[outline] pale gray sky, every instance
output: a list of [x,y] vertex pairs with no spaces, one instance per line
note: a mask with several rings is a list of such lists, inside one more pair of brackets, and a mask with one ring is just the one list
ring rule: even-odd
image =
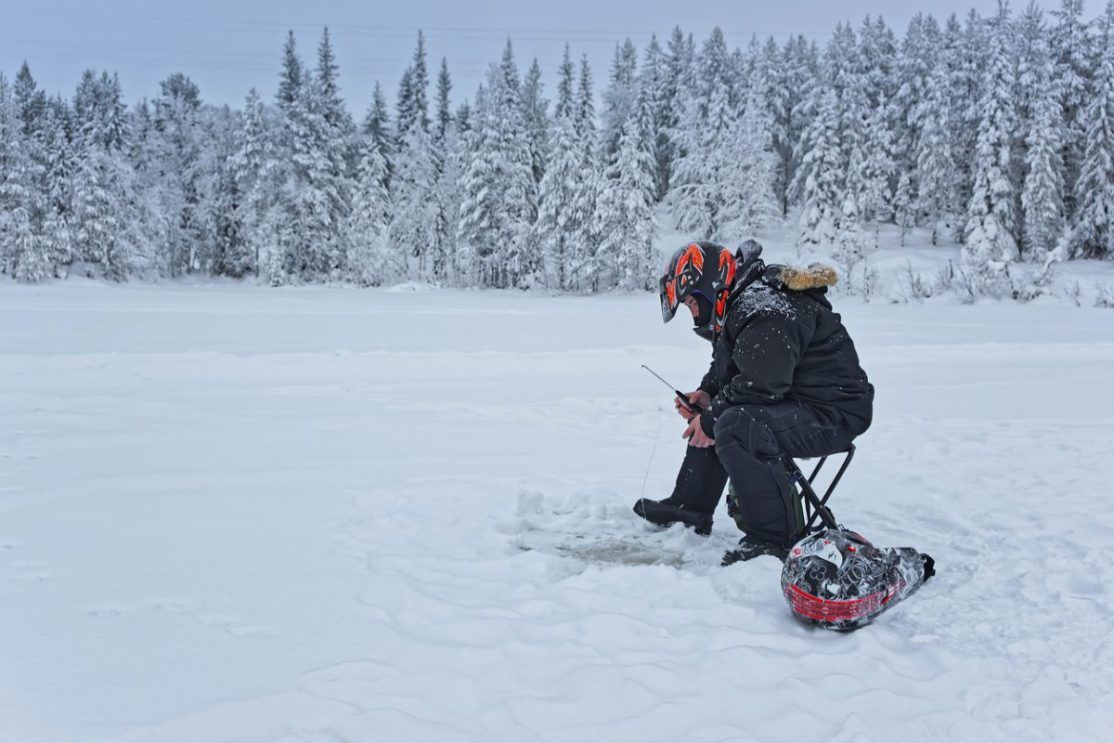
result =
[[[37,81],[50,92],[70,97],[85,67],[119,71],[128,103],[157,94],[159,80],[178,70],[190,76],[200,87],[205,101],[239,106],[253,85],[269,100],[275,90],[282,46],[288,28],[295,32],[303,59],[312,65],[322,26],[329,25],[340,68],[342,92],[354,116],[363,117],[375,80],[380,80],[393,106],[395,86],[410,57],[419,27],[427,34],[432,75],[445,55],[454,81],[454,102],[473,94],[489,63],[498,59],[508,34],[514,42],[521,72],[537,57],[546,75],[548,97],[552,97],[554,75],[566,40],[575,55],[588,54],[598,86],[605,80],[615,44],[628,36],[641,48],[654,32],[663,39],[677,24],[701,41],[716,24],[723,28],[730,46],[745,45],[752,34],[780,39],[799,32],[822,43],[840,19],[859,23],[866,14],[882,14],[900,38],[915,11],[931,12],[941,20],[954,11],[962,16],[973,6],[984,16],[994,13],[997,0],[930,0],[921,3],[896,0],[803,0],[698,2],[694,0],[556,0],[544,4],[518,0],[444,1],[270,0],[203,0],[169,3],[146,0],[41,0],[36,3],[6,3],[0,14],[0,68],[11,78],[26,58]],[[1101,9],[1099,0],[1088,0],[1087,15],[1093,18]],[[1059,6],[1059,0],[1038,0],[1047,9]]]

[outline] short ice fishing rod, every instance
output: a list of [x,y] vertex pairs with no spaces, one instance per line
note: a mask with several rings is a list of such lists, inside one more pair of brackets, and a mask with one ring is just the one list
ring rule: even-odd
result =
[[697,415],[701,414],[704,410],[698,404],[690,402],[688,397],[643,363],[641,366],[672,390],[678,398],[681,404]]

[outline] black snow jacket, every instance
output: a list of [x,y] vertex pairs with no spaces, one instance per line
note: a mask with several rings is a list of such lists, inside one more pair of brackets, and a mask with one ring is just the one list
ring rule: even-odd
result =
[[758,277],[750,282],[742,281],[732,292],[722,330],[712,337],[713,356],[710,368],[699,387],[713,397],[710,407],[702,416],[701,425],[707,435],[713,436],[715,420],[728,408],[740,405],[770,405],[792,400],[808,407],[819,417],[857,437],[871,424],[874,390],[861,366],[852,340],[826,297],[826,286],[835,283],[835,272],[824,266],[796,269],[773,265],[747,274]]

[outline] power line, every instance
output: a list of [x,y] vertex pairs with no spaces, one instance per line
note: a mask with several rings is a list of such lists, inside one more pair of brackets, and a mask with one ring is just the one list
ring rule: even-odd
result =
[[[385,26],[380,24],[287,22],[275,21],[175,17],[81,11],[70,11],[63,13],[42,14],[55,21],[62,16],[76,21],[101,20],[121,24],[143,25],[179,29],[187,26],[232,29],[243,32],[262,33],[300,29],[319,30],[327,26],[333,34],[353,34],[393,37],[415,37],[420,29],[428,38],[450,38],[466,40],[501,40],[509,34],[525,34],[521,40],[546,41],[579,41],[597,43],[613,43],[629,36],[648,37],[652,35],[666,36],[673,30],[619,29],[567,29],[506,26]],[[804,36],[829,37],[831,32],[758,29],[726,29],[720,29],[727,36]]]

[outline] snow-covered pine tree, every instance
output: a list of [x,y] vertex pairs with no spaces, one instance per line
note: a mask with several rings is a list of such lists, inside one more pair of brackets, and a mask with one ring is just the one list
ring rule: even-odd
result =
[[522,87],[522,99],[523,115],[532,161],[532,171],[536,183],[540,183],[544,173],[546,157],[546,145],[548,137],[548,118],[547,114],[548,102],[544,96],[540,65],[535,57],[528,71]]
[[628,38],[621,44],[616,44],[608,85],[603,94],[602,103],[600,141],[604,158],[609,158],[618,150],[624,127],[635,109],[637,90],[636,83],[637,51],[632,41]]
[[919,125],[913,154],[915,179],[914,211],[920,221],[930,227],[933,244],[937,244],[942,235],[954,234],[960,211],[958,170],[955,152],[955,135],[950,117],[957,111],[950,101],[951,72],[946,61],[941,59],[933,69],[928,79],[923,101],[915,107],[920,110]]
[[566,42],[562,60],[558,74],[557,96],[553,116],[554,120],[566,115],[575,117],[576,110],[575,91],[575,67],[572,61],[569,46]]
[[674,164],[678,154],[677,140],[679,136],[680,112],[682,101],[681,90],[692,74],[693,58],[692,47],[679,27],[673,28],[662,62],[664,68],[661,77],[661,90],[655,115],[660,134],[656,147],[659,185],[657,198],[659,202],[665,198],[670,186]]
[[597,253],[597,269],[600,273],[600,285],[604,287],[616,286],[623,289],[647,289],[653,282],[653,270],[658,262],[653,250],[653,240],[656,224],[653,212],[653,195],[655,188],[653,177],[654,163],[649,153],[643,148],[637,116],[632,115],[623,127],[619,147],[598,183],[598,199],[593,232],[598,236]]
[[[954,108],[949,115],[954,142],[954,150],[959,172],[959,196],[961,205],[971,204],[974,187],[977,139],[982,117],[981,105],[989,44],[987,40],[988,24],[971,8],[962,27],[954,15],[950,17],[945,29],[945,52],[952,75],[950,101]],[[963,227],[956,236],[962,241],[966,238],[966,220],[963,220]]]
[[0,91],[0,107],[7,109],[0,116],[0,139],[7,140],[0,143],[4,174],[0,175],[0,265],[7,265],[6,271],[20,281],[37,282],[49,278],[53,271],[48,246],[44,234],[44,225],[49,204],[46,194],[46,153],[44,145],[46,110],[45,95],[33,80],[28,65],[24,62],[16,78],[9,101],[6,91]]
[[781,50],[773,67],[777,82],[772,108],[774,117],[772,138],[778,158],[778,175],[775,188],[780,200],[782,218],[788,216],[791,204],[795,202],[794,184],[805,153],[804,140],[815,115],[818,98],[813,89],[819,84],[818,53],[815,45],[799,35],[789,39]]
[[706,239],[727,239],[727,223],[735,216],[727,212],[727,186],[738,164],[733,162],[729,151],[737,128],[736,116],[731,107],[727,81],[722,78],[710,80],[705,114],[698,130],[699,137],[690,139],[684,155],[678,162],[674,171],[675,183],[669,197],[677,228]]
[[437,197],[438,167],[431,134],[421,126],[418,119],[414,119],[400,143],[392,185],[392,209],[389,237],[393,247],[409,256],[409,273],[411,277],[421,279],[434,278],[434,266],[444,266],[445,258],[438,230],[440,207]]
[[0,186],[6,182],[12,169],[19,126],[15,112],[11,94],[11,87],[4,72],[0,70]]
[[788,209],[788,189],[794,164],[793,152],[799,132],[789,132],[793,122],[793,92],[789,90],[788,81],[792,72],[785,62],[782,49],[772,37],[767,38],[760,51],[761,57],[756,63],[762,85],[766,91],[765,99],[767,103],[770,143],[776,158],[773,188],[777,202],[779,216],[786,216]]
[[576,109],[575,119],[579,132],[584,139],[592,139],[594,152],[597,137],[596,118],[594,99],[592,71],[586,55],[582,55],[579,67],[579,73],[575,104]]
[[201,127],[208,145],[202,147],[201,158],[203,177],[203,202],[208,246],[204,251],[209,272],[215,275],[241,277],[254,270],[253,251],[247,241],[246,228],[240,206],[244,201],[244,194],[240,191],[241,181],[236,171],[236,156],[239,150],[238,137],[243,128],[242,116],[227,106],[203,106]]
[[824,87],[815,93],[818,98],[815,114],[803,142],[803,155],[800,167],[796,171],[793,189],[802,205],[798,243],[815,245],[831,241],[835,227],[843,212],[844,165],[840,144],[840,114],[836,90]]
[[367,114],[364,120],[362,131],[365,136],[370,137],[374,140],[379,151],[386,161],[386,174],[383,186],[389,190],[390,182],[390,176],[393,171],[392,159],[393,155],[393,142],[391,134],[392,129],[386,100],[378,81],[374,85],[372,100]]
[[931,77],[937,67],[942,43],[939,25],[933,16],[917,13],[911,21],[897,57],[895,69],[895,94],[892,102],[894,119],[894,145],[897,156],[895,166],[898,172],[915,174],[909,179],[911,189],[916,181],[916,162],[923,128],[934,113],[925,106],[930,94]]
[[521,93],[521,82],[514,53],[513,45],[509,36],[505,44],[500,64],[500,68],[506,84],[508,88],[520,102],[522,98]]
[[201,146],[203,135],[200,125],[201,98],[198,87],[184,74],[174,73],[160,83],[160,94],[154,101],[150,130],[147,135],[149,151],[144,159],[153,172],[148,173],[143,186],[157,193],[156,207],[166,229],[165,236],[164,269],[171,277],[193,272],[210,272],[213,267],[205,250],[207,238],[203,209]]
[[72,177],[75,167],[73,146],[67,133],[68,121],[68,108],[59,96],[48,103],[44,124],[43,150],[46,156],[45,189],[44,194],[47,204],[43,227],[43,237],[45,241],[53,274],[60,276],[73,261],[73,242],[69,223],[71,211],[72,189]]
[[735,131],[737,115],[733,103],[731,64],[722,32],[717,27],[703,46],[697,65],[696,89],[686,94],[681,127],[678,131],[679,158],[674,165],[671,188],[667,200],[678,228],[708,239],[726,239],[724,231],[730,218],[725,214],[726,202],[725,188],[735,166],[728,151]]
[[353,206],[348,223],[348,252],[346,263],[349,278],[363,286],[377,286],[402,278],[406,271],[406,256],[389,238],[390,208],[389,195],[385,187],[386,161],[374,137],[367,136],[360,162],[353,200]]
[[440,208],[440,220],[443,232],[443,253],[445,264],[436,268],[438,277],[459,282],[462,276],[459,263],[460,251],[458,239],[458,230],[461,214],[461,203],[463,198],[462,183],[464,169],[468,156],[466,142],[467,136],[468,109],[465,105],[453,119],[447,130],[442,146],[443,158],[437,186],[437,197]]
[[639,118],[639,136],[645,139],[641,147],[652,155],[654,164],[653,173],[655,188],[653,196],[656,203],[664,196],[666,184],[663,180],[662,170],[663,164],[662,148],[668,148],[668,134],[663,124],[665,105],[666,59],[655,34],[644,49],[643,60],[635,80],[635,104]]
[[388,233],[393,248],[408,256],[408,274],[413,278],[421,280],[433,278],[434,266],[442,267],[446,264],[443,236],[439,229],[440,206],[437,197],[439,163],[430,131],[427,90],[428,80],[424,37],[420,33],[411,65],[405,75],[399,89],[406,88],[406,99],[401,99],[397,119],[397,151],[391,185],[391,217]]
[[1072,243],[1075,255],[1083,257],[1114,257],[1114,2],[1108,1],[1104,14],[1098,19],[1096,36],[1100,52],[1093,77],[1088,88],[1089,100],[1082,119],[1086,126],[1086,144],[1078,179],[1075,186],[1077,209]]
[[767,96],[772,95],[773,87],[768,84],[769,74],[761,62],[760,51],[755,49],[756,61],[750,68],[750,79],[740,115],[736,117],[735,124],[727,143],[727,160],[724,170],[724,207],[722,213],[725,235],[747,235],[771,223],[780,213],[780,205],[775,190],[778,163],[772,140],[771,110]]
[[893,99],[896,88],[893,71],[896,60],[896,46],[894,36],[881,17],[873,19],[869,16],[864,20],[858,39],[858,46],[852,54],[847,84],[844,88],[845,109],[848,117],[846,130],[850,138],[848,192],[857,194],[857,213],[865,220],[889,220],[892,216],[892,196],[896,178],[893,126],[894,118]]
[[1049,81],[1045,80],[1034,103],[1033,116],[1027,139],[1028,149],[1026,155],[1027,167],[1021,199],[1024,220],[1023,239],[1025,256],[1031,260],[1044,261],[1056,248],[1064,232],[1063,199],[1064,191],[1061,140],[1061,105]]
[[434,228],[434,245],[430,252],[429,273],[434,280],[443,280],[455,273],[456,239],[456,229],[459,219],[460,136],[451,110],[450,99],[452,83],[446,59],[442,58],[437,84],[437,100],[432,137],[432,150],[436,168],[434,191],[437,204],[437,216]]
[[241,118],[241,127],[235,136],[236,150],[232,158],[232,175],[236,181],[236,189],[239,199],[235,205],[236,217],[242,236],[242,253],[239,263],[229,263],[228,272],[234,276],[241,276],[251,272],[258,276],[268,263],[267,259],[275,249],[274,220],[274,195],[279,184],[274,182],[276,171],[263,104],[256,89],[252,88],[247,96]]
[[318,48],[317,69],[312,73],[306,72],[297,56],[292,34],[284,49],[284,64],[278,100],[280,119],[275,145],[282,172],[274,216],[277,251],[263,266],[271,283],[282,283],[290,278],[306,281],[326,279],[342,272],[341,261],[345,251],[340,241],[350,208],[350,184],[346,169],[348,142],[352,129],[339,97],[335,65],[326,29]]
[[396,109],[395,134],[397,140],[401,140],[415,124],[428,132],[429,126],[428,89],[429,84],[424,35],[420,30],[411,65],[404,73],[399,85],[398,98]]
[[134,171],[126,158],[128,143],[128,126],[118,77],[103,73],[98,79],[92,71],[87,71],[79,85],[75,100],[75,141],[77,145],[77,166],[73,177],[72,232],[79,258],[90,264],[104,276],[119,281],[125,280],[130,273],[154,268],[154,258],[142,235],[147,216],[141,211],[142,203],[136,192]]
[[878,221],[890,221],[893,216],[893,190],[891,182],[896,176],[895,154],[891,136],[889,108],[883,104],[872,109],[865,122],[862,135],[863,151],[855,153],[851,168],[858,162],[859,183],[861,187],[859,198],[859,212],[865,220]]
[[584,187],[583,155],[575,121],[575,112],[570,108],[557,116],[552,126],[548,149],[550,154],[545,173],[539,187],[538,217],[534,227],[534,235],[543,256],[545,282],[548,287],[559,290],[575,289],[576,280],[581,277],[582,267],[576,263],[585,255],[578,238],[585,233],[584,224],[591,216],[591,212],[584,213],[581,191]]
[[1095,45],[1083,17],[1084,7],[1083,0],[1061,0],[1060,10],[1052,12],[1057,22],[1050,30],[1049,45],[1055,67],[1053,77],[1060,97],[1063,125],[1062,159],[1064,166],[1065,217],[1073,221],[1076,209],[1076,184],[1083,162],[1087,128],[1084,117],[1088,104],[1088,85],[1094,74]]
[[342,275],[346,247],[343,243],[344,231],[351,209],[352,180],[349,169],[349,154],[355,134],[355,127],[340,96],[338,71],[327,26],[323,31],[317,50],[317,64],[309,91],[309,100],[316,131],[316,151],[321,165],[311,172],[312,184],[324,199],[326,210],[324,232],[320,243],[313,252],[316,257],[316,272],[320,278]]
[[276,93],[277,119],[272,141],[275,185],[272,195],[272,206],[262,218],[266,223],[260,226],[263,234],[267,235],[265,252],[259,255],[258,270],[262,279],[273,286],[285,284],[297,277],[299,266],[305,259],[297,254],[302,249],[298,225],[300,195],[304,181],[304,162],[307,156],[301,154],[302,166],[294,163],[299,151],[306,151],[312,138],[307,129],[309,113],[307,109],[308,87],[307,74],[297,53],[295,35],[290,30],[284,43],[279,87]]
[[450,97],[452,88],[452,82],[446,58],[442,57],[436,85],[436,109],[433,121],[434,128],[433,132],[435,141],[443,141],[452,126],[453,120]]
[[[793,189],[802,203],[798,244],[817,244],[832,240],[834,227],[852,216],[860,217],[860,202],[869,172],[865,125],[870,113],[865,77],[855,33],[850,26],[840,23],[824,51],[821,79],[812,90],[809,107],[814,113],[809,127],[802,139],[803,158],[794,178]],[[846,208],[847,193],[856,201],[853,209]]]
[[283,49],[283,68],[280,77],[280,84],[276,96],[276,100],[280,108],[284,109],[293,105],[302,95],[304,83],[303,78],[305,73],[303,65],[296,52],[296,41],[292,29],[287,35]]
[[576,102],[575,123],[579,150],[581,158],[581,180],[578,188],[576,210],[585,217],[580,226],[580,233],[575,236],[576,253],[571,261],[575,269],[574,280],[579,287],[595,289],[598,278],[595,261],[598,238],[594,231],[594,214],[597,198],[598,180],[601,174],[601,163],[592,81],[592,71],[586,55],[581,55]]
[[1063,130],[1060,96],[1053,77],[1054,67],[1046,40],[1047,34],[1042,12],[1035,3],[1030,3],[1018,21],[1017,27],[1019,46],[1018,91],[1015,96],[1020,110],[1017,147],[1019,163],[1015,167],[1023,184],[1020,190],[1018,207],[1022,220],[1020,252],[1022,257],[1043,262],[1056,247],[1063,233],[1063,173],[1062,152]]
[[129,200],[132,194],[131,183],[131,172],[117,152],[110,151],[87,139],[79,155],[78,168],[74,176],[74,197],[73,201],[74,239],[81,252],[80,257],[98,268],[106,277],[119,281],[125,280],[133,267],[133,259],[137,246],[129,240],[133,235],[134,224],[129,224]]
[[532,162],[522,110],[519,92],[512,82],[513,57],[505,54],[502,64],[491,66],[487,76],[487,84],[476,101],[470,158],[464,170],[460,233],[468,258],[474,282],[482,286],[506,287],[529,286],[535,279],[540,266],[536,249],[531,240],[531,214],[536,212],[537,193],[532,171]]
[[990,293],[1000,293],[1008,289],[1008,263],[1017,256],[1017,245],[1015,240],[1014,187],[1010,180],[1011,148],[1016,120],[1013,97],[1015,65],[1011,53],[1008,6],[1000,0],[998,14],[988,21],[986,59],[979,110],[981,114],[973,170],[973,191],[967,214],[966,238],[962,254],[962,265]]

